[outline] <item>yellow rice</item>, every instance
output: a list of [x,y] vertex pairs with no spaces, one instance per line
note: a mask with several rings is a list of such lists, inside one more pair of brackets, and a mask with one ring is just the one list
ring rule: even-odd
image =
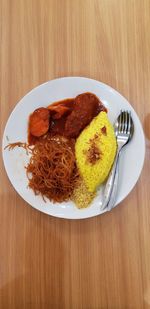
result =
[[[95,192],[98,186],[105,181],[109,173],[115,157],[116,151],[116,140],[113,127],[108,119],[106,112],[100,112],[97,117],[95,117],[92,121],[82,132],[79,136],[76,142],[75,147],[76,160],[79,171],[82,177],[89,192]],[[94,164],[93,164],[87,160],[87,154],[91,146],[91,140],[93,139],[96,146],[99,150],[100,154],[100,158],[98,158]],[[103,133],[102,128],[106,128],[106,134]],[[96,134],[97,138],[94,140]]]

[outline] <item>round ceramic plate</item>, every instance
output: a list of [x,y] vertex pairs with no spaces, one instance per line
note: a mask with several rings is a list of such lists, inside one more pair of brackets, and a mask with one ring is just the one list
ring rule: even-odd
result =
[[120,163],[118,193],[116,203],[117,206],[129,193],[135,185],[140,175],[143,165],[145,153],[145,144],[143,130],[139,119],[135,111],[126,99],[120,94],[118,92],[107,85],[95,80],[79,77],[66,77],[64,78],[56,79],[43,84],[34,89],[21,99],[12,112],[8,120],[4,131],[2,149],[5,168],[10,181],[15,189],[26,202],[40,211],[50,215],[63,218],[76,219],[86,218],[98,215],[104,213],[101,209],[103,193],[103,187],[102,185],[96,197],[88,208],[82,209],[77,209],[73,202],[56,203],[54,204],[48,200],[44,202],[41,196],[35,196],[32,190],[28,188],[28,182],[25,167],[29,160],[25,150],[17,147],[12,151],[3,148],[9,143],[20,141],[22,142],[27,141],[27,127],[29,115],[37,108],[42,106],[45,107],[51,103],[62,99],[74,97],[83,92],[91,92],[97,95],[103,103],[108,108],[108,116],[112,124],[114,123],[121,109],[130,110],[133,118],[135,129],[133,138],[130,143],[126,146],[122,152]]

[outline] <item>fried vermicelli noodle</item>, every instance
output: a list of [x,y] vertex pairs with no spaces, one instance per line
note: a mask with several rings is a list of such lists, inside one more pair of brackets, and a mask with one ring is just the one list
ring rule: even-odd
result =
[[28,154],[29,149],[30,151],[30,146],[26,143],[20,142],[16,142],[14,143],[10,143],[3,149],[5,149],[9,148],[7,149],[12,150],[17,147],[20,147],[25,149],[27,154]]
[[74,149],[74,140],[67,140],[66,138],[47,135],[36,144],[34,146],[32,150],[30,161],[27,167],[27,174],[29,181],[29,187],[33,190],[35,194],[40,194],[45,197],[55,202],[67,201],[70,197],[73,191],[78,175],[76,165]]

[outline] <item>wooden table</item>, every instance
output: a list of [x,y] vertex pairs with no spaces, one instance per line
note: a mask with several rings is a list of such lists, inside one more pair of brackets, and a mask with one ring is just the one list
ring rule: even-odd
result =
[[90,309],[109,308],[113,309],[144,308],[150,308],[150,0],[17,0],[1,0],[0,35],[0,70],[1,136],[8,117],[17,102],[29,91],[36,86],[48,80],[63,76],[85,76],[103,81],[115,88],[129,100],[139,116],[144,128],[146,140],[146,156],[144,168],[137,185],[127,198],[114,210],[101,216],[85,220],[73,221],[54,218],[40,213],[25,203],[12,187],[6,175],[2,161],[1,162],[0,217],[0,309],[15,309],[26,308],[45,309],[49,308],[56,309]]

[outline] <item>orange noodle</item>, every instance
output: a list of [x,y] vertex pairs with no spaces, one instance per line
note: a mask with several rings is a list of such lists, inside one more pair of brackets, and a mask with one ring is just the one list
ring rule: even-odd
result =
[[54,202],[60,202],[67,201],[70,197],[73,191],[78,176],[75,158],[74,147],[75,141],[59,136],[54,136],[46,135],[37,142],[32,149],[31,154],[30,161],[27,167],[27,174],[29,181],[29,187],[33,190],[36,195],[41,194],[43,198],[46,197]]
[[6,145],[4,149],[5,149],[9,148],[7,149],[12,150],[16,147],[21,147],[25,149],[26,150],[28,150],[28,144],[24,142],[25,143],[21,142],[17,142],[13,143],[9,143],[7,146]]

